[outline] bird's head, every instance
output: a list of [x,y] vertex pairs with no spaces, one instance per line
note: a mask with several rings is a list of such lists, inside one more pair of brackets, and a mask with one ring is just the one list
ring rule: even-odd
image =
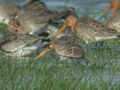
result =
[[24,31],[20,28],[20,24],[17,20],[13,19],[9,21],[8,26],[8,31],[16,32],[16,31],[21,34],[24,34]]

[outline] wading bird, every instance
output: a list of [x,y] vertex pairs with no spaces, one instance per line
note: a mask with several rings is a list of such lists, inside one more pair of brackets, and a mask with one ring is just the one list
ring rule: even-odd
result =
[[39,58],[45,54],[50,50],[55,50],[55,52],[60,56],[65,57],[78,58],[76,59],[84,58],[84,51],[81,45],[80,45],[78,37],[73,33],[74,34],[60,34],[56,36],[54,40],[52,40],[49,46],[45,50],[41,52],[39,56],[35,57],[35,60],[39,59]]
[[32,36],[26,36],[26,35],[24,36],[23,34],[22,38],[20,34],[18,34],[18,35],[14,33],[7,33],[3,38],[3,40],[0,40],[0,50],[6,54],[8,56],[20,58],[23,57],[31,57],[39,53],[40,49],[44,47],[47,43],[48,42],[44,42],[40,39]]
[[116,29],[112,29],[106,26],[97,20],[94,19],[86,16],[81,16],[78,21],[76,28],[77,33],[76,34],[79,38],[84,40],[87,42],[85,43],[100,41],[114,38],[118,38],[118,37],[120,34]]
[[[20,10],[16,18],[14,19],[16,20],[11,21],[9,24],[10,28],[15,30],[18,29],[21,33],[25,34],[29,34],[28,33],[33,35],[34,34],[38,34],[42,32],[46,32],[44,28],[46,28],[51,22],[52,20],[52,22],[62,20],[60,19],[65,19],[69,14],[70,16],[72,12],[73,13],[72,9],[70,8],[66,11],[61,12],[57,12],[48,10],[48,9],[44,3],[38,0],[39,1],[35,1],[26,6],[25,8]],[[72,23],[70,24],[67,23],[71,20],[67,20],[66,23],[69,25],[67,26],[72,26]],[[74,32],[74,27],[71,27]],[[73,22],[76,22],[74,19]]]
[[[15,20],[14,19],[17,15],[19,11],[20,11],[22,7],[19,6],[12,3],[2,2],[0,2],[0,23],[3,23],[8,25],[11,20]],[[8,28],[9,32],[10,31],[12,30]]]

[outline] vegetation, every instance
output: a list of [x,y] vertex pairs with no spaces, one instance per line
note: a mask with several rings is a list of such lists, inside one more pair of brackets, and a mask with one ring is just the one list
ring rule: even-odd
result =
[[[107,45],[109,44],[106,41],[104,47],[93,47],[96,45],[89,45],[84,46],[86,54],[86,60],[89,60],[88,65],[77,61],[72,62],[68,59],[64,61],[60,61],[57,56],[53,56],[53,54],[49,54],[42,57],[38,61],[26,60],[20,60],[18,59],[14,60],[9,58],[5,58],[4,55],[1,55],[0,66],[0,89],[3,90],[114,90],[119,90],[120,86],[120,81],[119,83],[120,75],[120,62],[119,57],[120,59],[119,51],[120,53],[119,46],[119,39],[118,41],[108,42],[112,44]],[[114,43],[115,43],[114,47],[113,44]]]

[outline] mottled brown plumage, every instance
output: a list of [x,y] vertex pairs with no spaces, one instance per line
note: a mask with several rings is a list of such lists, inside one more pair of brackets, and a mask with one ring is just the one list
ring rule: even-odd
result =
[[40,39],[32,36],[26,36],[26,35],[21,37],[21,35],[14,34],[12,33],[8,33],[10,34],[6,34],[4,38],[4,39],[5,40],[0,42],[1,51],[3,51],[6,55],[14,57],[19,57],[17,58],[24,57],[31,57],[35,55],[39,52],[40,48],[44,47],[44,45]]
[[57,54],[61,56],[71,57],[76,58],[84,58],[84,51],[81,45],[80,44],[79,40],[77,36],[73,34],[66,34],[68,35],[64,34],[60,34],[62,35],[58,35],[55,40],[55,45],[54,43],[55,47],[54,47]]
[[119,33],[120,31],[120,14],[116,14],[115,16],[106,21],[105,20],[105,25],[109,27],[109,28],[116,29]]
[[18,12],[21,8],[20,6],[10,3],[4,2],[0,2],[0,23],[3,23],[8,24],[8,23],[10,20],[15,18]]
[[[37,2],[34,2],[26,6],[25,8],[20,10],[18,15],[17,15],[16,19],[11,22],[15,23],[12,25],[16,24],[19,25],[17,26],[21,28],[21,31],[22,29],[25,33],[26,34],[37,34],[42,32],[46,32],[45,31],[44,27],[45,29],[46,27],[50,22],[51,20],[52,22],[56,21],[56,19],[60,18],[60,19],[67,15],[68,14],[70,14],[66,12],[68,11],[64,12],[58,12],[54,11],[56,12],[53,11],[53,12],[49,10],[48,9],[44,3],[40,1],[35,1]],[[15,27],[16,28],[11,28],[14,29],[19,29]]]
[[106,26],[98,21],[91,18],[90,17],[82,16],[81,18],[80,16],[78,23],[76,27],[77,33],[76,33],[78,37],[84,40],[88,43],[89,42],[93,42],[103,40],[115,38],[117,38],[118,35],[120,35],[119,31],[118,33],[117,30],[113,29],[110,28]]

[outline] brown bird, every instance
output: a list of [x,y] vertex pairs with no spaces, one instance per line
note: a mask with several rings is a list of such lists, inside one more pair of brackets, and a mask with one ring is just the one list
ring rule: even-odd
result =
[[[10,21],[14,19],[17,15],[17,14],[21,8],[21,7],[12,3],[2,2],[0,2],[0,23],[8,24],[9,22]],[[8,29],[9,31],[11,30],[9,29]]]
[[115,38],[119,38],[118,37],[120,34],[116,29],[112,29],[106,26],[97,20],[94,19],[86,16],[81,16],[83,17],[80,17],[76,27],[77,33],[76,33],[79,38],[85,40],[86,42],[86,43],[99,41],[104,40]]
[[[16,30],[17,28],[20,32],[21,31],[22,34],[26,34],[30,33],[33,34],[34,32],[41,31],[39,30],[46,26],[49,19],[49,17],[47,13],[49,12],[45,11],[44,11],[43,7],[44,7],[43,3],[39,2],[41,3],[37,2],[36,4],[36,2],[34,3],[27,6],[27,7],[20,10],[16,18],[9,23],[10,28]],[[36,9],[33,8],[35,7]],[[46,11],[46,6],[45,9]]]
[[120,14],[116,14],[115,16],[106,21],[105,20],[105,25],[109,27],[109,28],[116,29],[119,33],[120,31]]
[[84,58],[84,51],[81,45],[80,44],[79,40],[77,36],[73,34],[66,34],[68,35],[64,34],[61,34],[57,36],[56,37],[54,46],[56,47],[54,47],[57,54],[61,56],[69,57],[78,58]]
[[38,0],[38,1],[32,3],[28,5],[23,9],[20,10],[18,15],[17,16],[15,20],[11,21],[12,22],[8,25],[11,27],[13,27],[11,28],[15,30],[17,29],[23,34],[24,31],[24,34],[38,34],[42,32],[46,32],[44,28],[46,28],[50,21],[52,21],[56,20],[57,17],[61,19],[62,18],[68,14],[69,14],[68,11],[70,10],[63,12],[54,12],[53,10],[53,12],[49,10],[48,9],[44,3]]
[[[8,55],[8,56],[21,58],[22,57],[31,57],[39,53],[40,48],[44,47],[45,43],[41,42],[43,41],[38,38],[38,40],[36,37],[30,36],[22,36],[21,38],[21,35],[18,35],[11,33],[8,34],[7,33],[3,39],[5,40],[0,42],[0,48],[1,46],[0,50],[6,54],[4,55]],[[35,42],[32,42],[33,41]]]

